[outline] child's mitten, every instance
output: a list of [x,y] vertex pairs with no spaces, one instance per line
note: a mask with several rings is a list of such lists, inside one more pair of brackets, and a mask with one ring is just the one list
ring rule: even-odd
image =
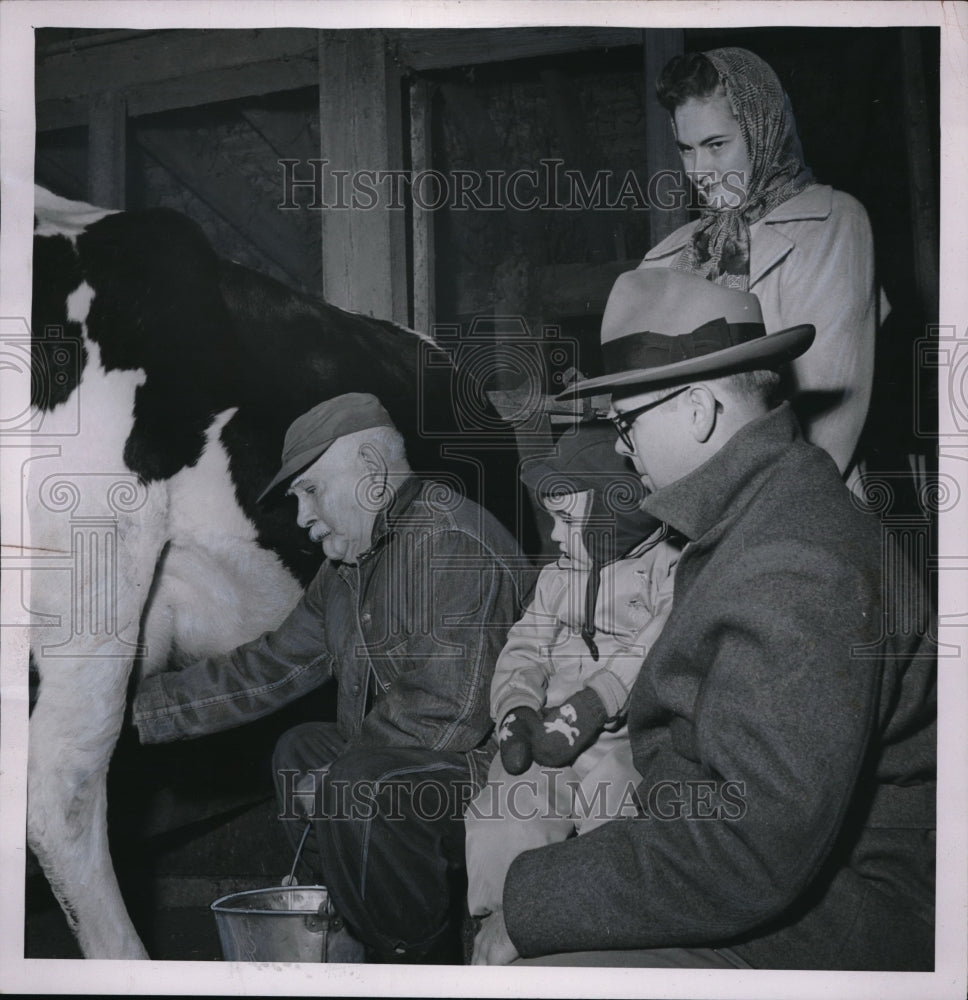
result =
[[519,775],[528,769],[533,762],[532,745],[533,734],[540,728],[540,718],[537,712],[529,707],[518,707],[506,712],[498,731],[498,739],[502,762],[505,769],[510,775]]
[[561,704],[542,713],[531,743],[534,760],[543,766],[562,767],[571,763],[594,742],[607,720],[606,711],[598,695],[587,686],[577,692]]

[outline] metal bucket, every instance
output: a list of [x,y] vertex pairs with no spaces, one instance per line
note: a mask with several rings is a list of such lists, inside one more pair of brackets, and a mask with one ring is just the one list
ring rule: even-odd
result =
[[326,887],[289,885],[229,894],[210,904],[216,920],[223,956],[226,961],[295,962],[364,962],[363,945],[350,935],[339,915],[332,909]]

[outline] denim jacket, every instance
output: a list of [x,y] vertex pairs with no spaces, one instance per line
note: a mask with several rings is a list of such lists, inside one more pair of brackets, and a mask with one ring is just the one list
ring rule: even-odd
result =
[[221,731],[264,716],[335,677],[338,686],[337,725],[340,734],[354,745],[417,747],[466,753],[474,782],[482,782],[492,752],[489,689],[496,659],[532,585],[535,573],[510,534],[486,511],[437,483],[412,476],[401,482],[392,505],[376,518],[371,546],[354,566],[326,560],[294,609],[278,628],[227,653],[204,659],[181,671],[158,674],[143,681],[134,702],[133,719],[143,743],[163,742]]

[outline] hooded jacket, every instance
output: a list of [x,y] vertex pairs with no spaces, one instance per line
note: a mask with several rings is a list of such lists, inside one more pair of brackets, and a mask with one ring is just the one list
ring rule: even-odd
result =
[[578,569],[566,555],[541,570],[531,602],[520,620],[512,627],[496,665],[491,691],[491,715],[498,723],[511,708],[555,706],[586,685],[598,694],[610,720],[624,714],[631,686],[649,647],[659,634],[671,605],[674,568],[678,553],[663,537],[659,521],[641,509],[646,493],[641,481],[614,451],[615,432],[608,423],[582,425],[559,440],[555,453],[529,464],[520,478],[540,496],[591,491],[592,498],[582,526],[582,535],[591,568]]

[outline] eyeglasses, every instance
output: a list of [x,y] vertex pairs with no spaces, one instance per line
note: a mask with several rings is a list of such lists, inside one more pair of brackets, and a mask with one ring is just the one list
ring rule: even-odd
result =
[[691,388],[690,384],[686,385],[661,398],[634,409],[616,413],[609,418],[614,425],[620,438],[625,446],[631,451],[636,450],[631,434],[632,427],[636,420],[647,411],[657,407]]

